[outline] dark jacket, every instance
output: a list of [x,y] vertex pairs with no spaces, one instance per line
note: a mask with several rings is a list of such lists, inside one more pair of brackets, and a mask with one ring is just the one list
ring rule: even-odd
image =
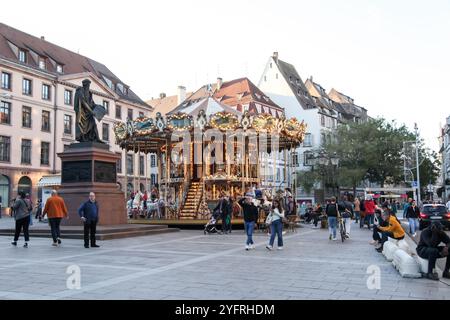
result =
[[446,244],[450,244],[450,239],[449,237],[445,232],[441,230],[432,233],[431,226],[423,230],[420,236],[420,240],[418,245],[417,247],[417,251],[421,250],[423,248],[428,247],[437,248],[440,243],[442,242]]
[[337,209],[339,208],[340,212],[343,208],[336,203],[328,203],[326,207],[325,212],[328,218],[329,217],[337,217]]
[[416,219],[419,218],[420,210],[416,205],[416,207],[410,206],[407,208],[406,217],[407,218],[412,218]]
[[245,202],[245,199],[241,199],[239,202],[243,210],[244,220],[246,222],[257,222],[258,218],[258,210],[256,206],[253,203],[249,204]]
[[98,204],[97,202],[92,202],[89,200],[82,204],[78,210],[78,213],[80,217],[84,217],[88,220],[85,222],[97,222],[98,220],[99,209]]
[[228,201],[224,199],[220,199],[217,205],[213,210],[219,212],[221,216],[225,216],[231,214],[230,205]]

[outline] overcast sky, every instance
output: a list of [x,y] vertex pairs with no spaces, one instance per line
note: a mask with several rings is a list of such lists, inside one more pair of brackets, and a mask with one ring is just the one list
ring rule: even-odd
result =
[[312,75],[327,91],[333,87],[354,98],[356,103],[367,108],[372,116],[381,115],[413,127],[416,121],[430,148],[437,150],[439,126],[450,113],[450,104],[447,99],[450,82],[450,0],[394,0],[238,0],[218,1],[214,0],[114,1],[76,0],[65,3],[46,0],[34,1],[3,1],[0,7],[0,18],[2,22],[36,36],[44,35],[47,40],[103,63],[145,100],[158,96],[160,92],[175,94],[178,85],[185,85],[190,91],[221,76],[225,81],[246,76],[257,84],[267,60],[273,51],[278,51],[280,59],[295,65],[304,81]]

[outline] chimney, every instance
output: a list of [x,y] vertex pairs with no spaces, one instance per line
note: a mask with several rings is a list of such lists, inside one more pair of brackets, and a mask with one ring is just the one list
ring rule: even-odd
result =
[[222,86],[223,82],[223,79],[219,77],[217,79],[217,90],[220,90]]
[[45,37],[43,36],[39,37],[42,39],[40,40],[45,40]]
[[278,52],[274,52],[273,54],[273,58],[277,63],[278,59]]
[[160,93],[160,99],[162,99],[166,97],[166,93]]
[[178,105],[185,101],[186,97],[186,87],[182,86],[178,86],[177,103]]

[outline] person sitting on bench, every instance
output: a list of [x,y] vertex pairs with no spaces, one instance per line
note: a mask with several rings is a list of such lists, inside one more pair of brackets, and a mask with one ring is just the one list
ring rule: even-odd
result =
[[[418,255],[422,258],[428,260],[428,272],[426,275],[427,278],[434,280],[439,280],[439,277],[437,273],[433,273],[433,269],[435,268],[436,262],[437,259],[447,257],[446,262],[445,268],[443,274],[444,278],[450,279],[450,275],[449,271],[450,267],[450,258],[449,253],[450,239],[448,235],[444,232],[441,222],[435,221],[427,228],[423,230],[420,236],[420,240],[418,245],[416,249]],[[444,246],[438,246],[441,242],[447,244]]]
[[[392,238],[396,240],[401,240],[405,238],[405,233],[400,223],[395,216],[391,215],[388,207],[383,205],[383,211],[381,215],[382,219],[387,222],[387,226],[375,226],[376,232],[374,230],[374,240],[379,241],[380,245],[376,250],[381,253],[383,250],[384,243],[388,240],[388,237]],[[381,238],[379,234],[379,233],[381,233]]]

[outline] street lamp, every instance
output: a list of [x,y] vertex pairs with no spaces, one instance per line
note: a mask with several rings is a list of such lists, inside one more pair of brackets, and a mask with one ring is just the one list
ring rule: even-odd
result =
[[418,203],[420,206],[421,200],[421,196],[420,181],[419,162],[419,148],[418,131],[418,127],[416,122],[414,128],[415,132],[416,150],[416,164],[417,182],[417,188],[418,196],[417,194]]

